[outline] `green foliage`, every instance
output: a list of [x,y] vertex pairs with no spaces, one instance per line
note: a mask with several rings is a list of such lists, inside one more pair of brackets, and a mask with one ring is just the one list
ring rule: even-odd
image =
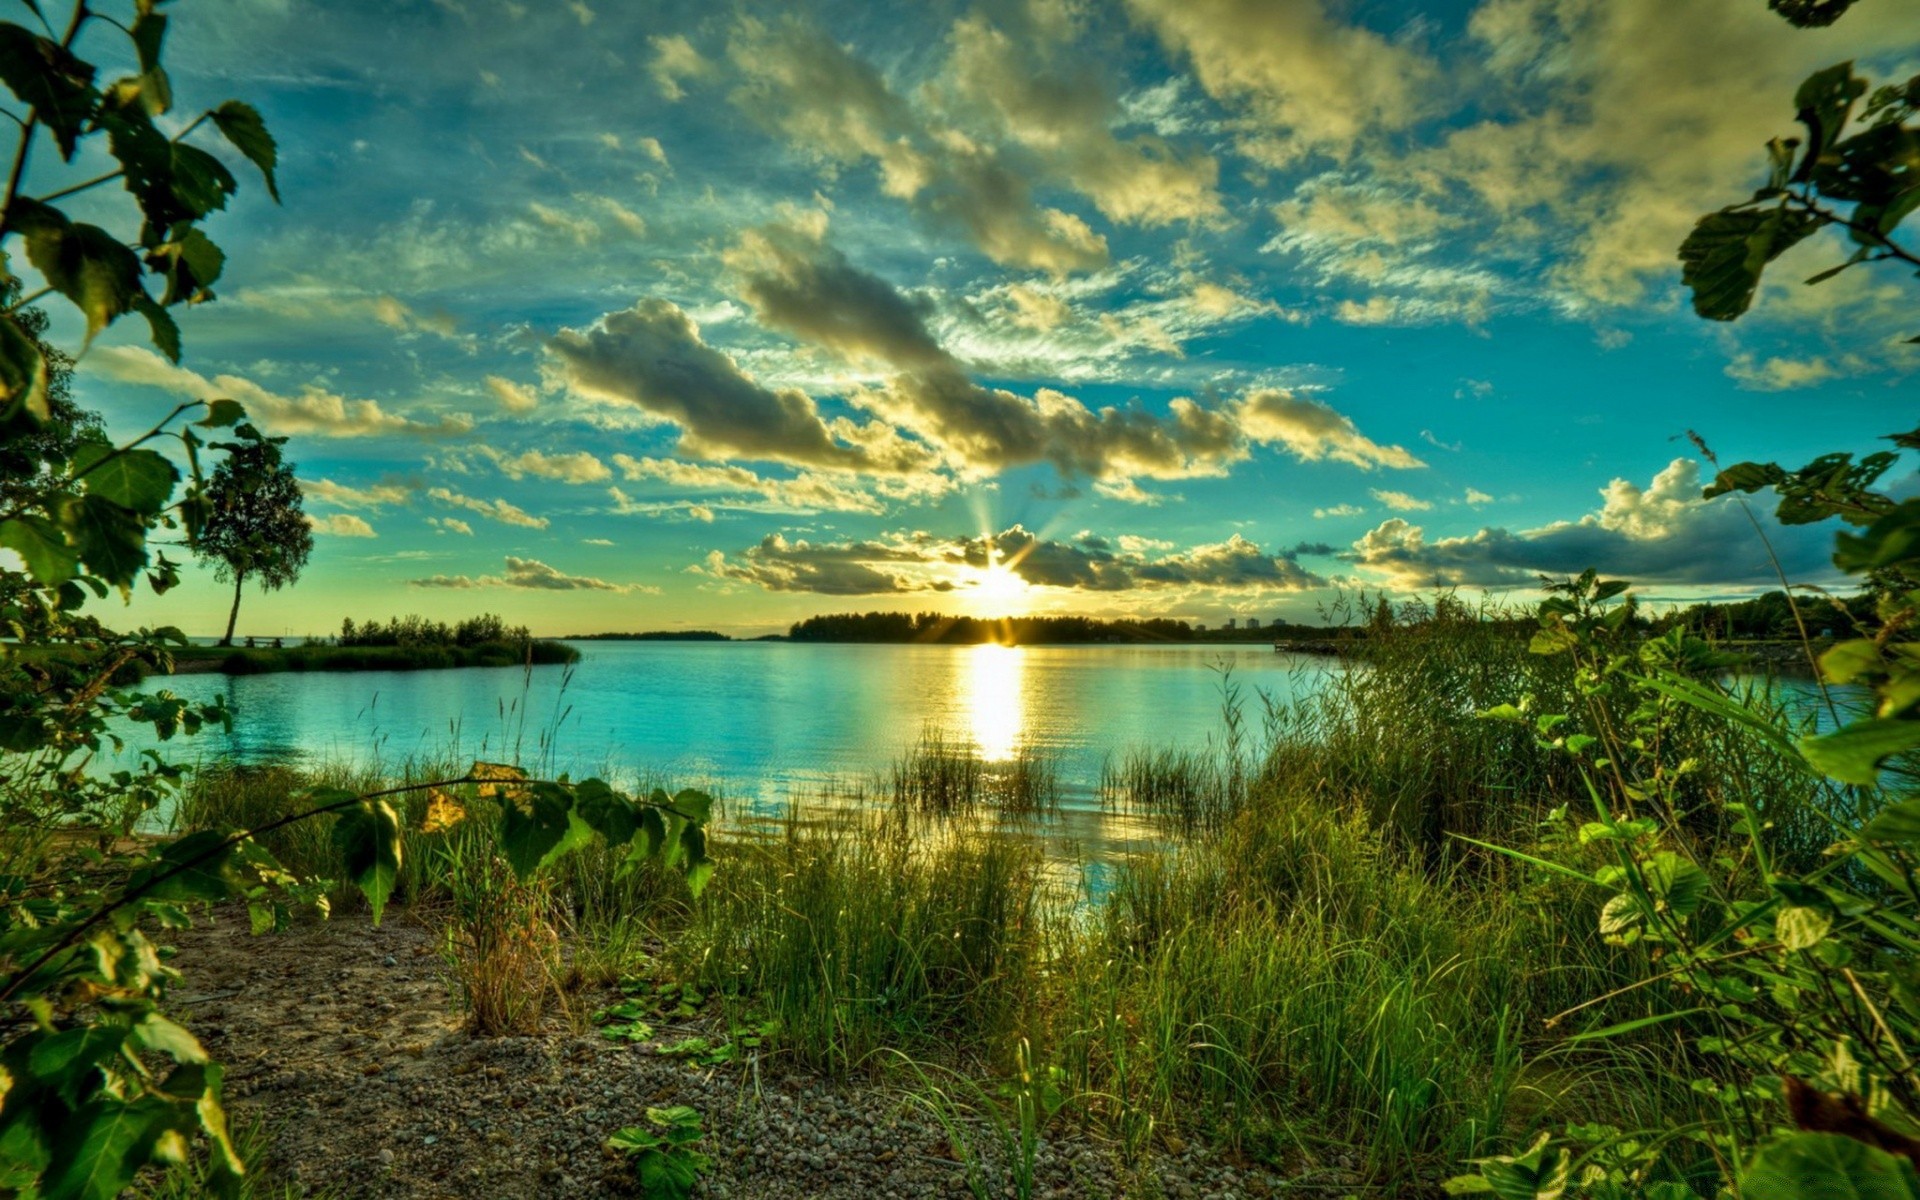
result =
[[[1695,312],[1711,320],[1732,321],[1747,312],[1768,266],[1793,246],[1826,227],[1844,231],[1855,249],[1848,258],[1808,279],[1809,284],[1824,281],[1859,263],[1893,261],[1920,268],[1920,259],[1893,239],[1898,228],[1920,205],[1920,129],[1911,125],[1920,96],[1920,77],[1869,93],[1870,85],[1848,62],[1827,67],[1804,80],[1794,101],[1807,138],[1777,138],[1769,143],[1769,180],[1748,200],[1702,217],[1680,248],[1684,284],[1692,290]],[[1797,25],[1824,25],[1838,18],[1851,0],[1771,0],[1772,6]]]
[[701,1114],[688,1106],[650,1107],[646,1110],[646,1124],[624,1127],[608,1138],[607,1146],[630,1157],[642,1195],[649,1200],[686,1200],[699,1178],[711,1168],[711,1158],[694,1148],[703,1138]]
[[264,590],[275,590],[296,581],[312,550],[313,537],[292,463],[285,462],[280,448],[287,439],[266,437],[250,424],[242,423],[234,430],[237,441],[212,444],[228,454],[211,476],[205,492],[206,510],[194,548],[196,556],[214,563],[217,576],[234,582],[234,600],[222,645],[231,645],[243,586],[248,578],[256,579]]

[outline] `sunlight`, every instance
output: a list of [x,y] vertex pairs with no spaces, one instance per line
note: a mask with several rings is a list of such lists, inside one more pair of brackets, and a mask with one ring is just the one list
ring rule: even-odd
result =
[[965,703],[969,714],[972,735],[984,762],[1004,762],[1014,757],[1022,731],[1023,719],[1024,652],[1018,647],[988,643],[975,646],[967,655]]
[[975,572],[968,584],[968,594],[992,609],[990,613],[983,608],[979,615],[994,616],[1013,615],[1033,590],[1018,573],[998,560]]

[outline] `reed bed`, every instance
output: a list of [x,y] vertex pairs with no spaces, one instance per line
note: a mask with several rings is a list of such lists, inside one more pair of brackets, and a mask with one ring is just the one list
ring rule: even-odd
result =
[[[1624,1129],[1683,1127],[1710,1101],[1671,1081],[1712,1067],[1673,1068],[1684,1049],[1671,1025],[1595,1043],[1571,1035],[1661,1010],[1658,985],[1621,990],[1651,975],[1639,949],[1605,944],[1598,931],[1598,898],[1574,882],[1477,849],[1456,835],[1526,846],[1573,836],[1560,807],[1579,794],[1577,777],[1524,729],[1479,719],[1480,710],[1530,693],[1543,711],[1577,702],[1556,663],[1527,654],[1520,635],[1477,614],[1446,614],[1375,640],[1310,699],[1287,705],[1242,695],[1223,677],[1224,733],[1209,751],[1140,750],[1110,764],[1103,789],[1114,808],[1156,817],[1165,845],[1118,863],[1102,893],[1075,892],[1046,869],[1032,823],[1058,804],[1058,775],[1034,752],[997,764],[927,733],[896,764],[872,810],[834,804],[769,822],[715,824],[721,869],[697,902],[671,872],[623,869],[600,847],[562,861],[542,896],[544,919],[567,935],[566,971],[548,971],[555,989],[646,976],[683,982],[780,1022],[774,1051],[836,1076],[873,1073],[896,1052],[984,1077],[1005,1076],[1019,1061],[1059,1070],[1073,1101],[1065,1113],[1137,1157],[1196,1134],[1292,1167],[1346,1157],[1389,1194],[1426,1188],[1470,1157],[1524,1143],[1535,1130],[1597,1119]],[[1782,855],[1818,855],[1826,826],[1787,767],[1746,731],[1703,720],[1681,726],[1705,812],[1738,802],[1766,814]],[[501,894],[477,848],[413,834],[401,896],[456,929],[476,898]],[[181,828],[256,824],[311,779],[283,769],[221,768],[193,780],[179,810]],[[324,877],[332,870],[325,835],[294,825],[273,848],[298,870]],[[455,978],[474,1007],[489,981]],[[352,786],[370,778],[322,771],[324,782]]]

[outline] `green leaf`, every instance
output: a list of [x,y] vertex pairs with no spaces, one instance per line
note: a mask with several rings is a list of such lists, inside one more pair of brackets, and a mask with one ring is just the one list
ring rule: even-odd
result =
[[1643,864],[1643,875],[1648,891],[1655,899],[1664,901],[1668,910],[1679,917],[1687,917],[1696,912],[1707,894],[1710,882],[1704,871],[1691,862],[1670,851],[1664,851],[1654,855]]
[[1852,1138],[1832,1133],[1798,1132],[1765,1145],[1747,1165],[1740,1178],[1740,1191],[1744,1197],[1818,1197],[1822,1200],[1920,1200],[1920,1177],[1909,1162]]
[[1798,747],[1809,763],[1822,773],[1846,783],[1872,787],[1877,781],[1880,766],[1889,757],[1920,745],[1920,721],[1886,718],[1877,718],[1853,722],[1829,734],[1801,738]]
[[[206,830],[187,835],[168,844],[152,862],[134,873],[129,880],[130,891],[175,870],[180,872],[154,885],[146,895],[151,899],[161,901],[199,901],[217,903],[228,899],[234,892],[238,883],[236,846],[227,844],[227,835],[217,830]],[[186,864],[204,856],[206,860],[180,870]]]
[[34,107],[36,115],[54,134],[63,159],[71,159],[84,124],[93,107],[93,68],[53,41],[13,23],[0,23],[0,79],[22,102]]
[[8,228],[23,234],[29,260],[51,285],[80,309],[87,321],[87,342],[121,315],[134,309],[137,297],[146,295],[140,286],[141,266],[139,258],[109,232],[95,225],[70,223],[57,209],[23,197],[16,199],[8,216]]
[[1887,805],[1879,810],[1861,830],[1859,836],[1861,840],[1884,845],[1903,845],[1920,844],[1920,799],[1909,799]]
[[177,363],[181,355],[181,340],[179,328],[170,313],[143,292],[134,300],[134,308],[148,321],[152,343],[170,361]]
[[1831,928],[1832,920],[1830,914],[1815,908],[1800,906],[1794,906],[1781,909],[1775,920],[1775,935],[1784,948],[1790,951],[1810,949],[1824,939]]
[[22,413],[33,424],[43,424],[50,416],[48,397],[49,375],[44,355],[34,341],[23,332],[11,315],[0,320],[0,428]]
[[1908,500],[1874,520],[1860,535],[1844,532],[1836,534],[1834,562],[1842,571],[1857,574],[1920,561],[1920,500]]
[[88,495],[70,500],[60,507],[61,522],[76,545],[81,563],[100,578],[127,592],[147,561],[144,526],[131,511],[100,496]]
[[1693,291],[1693,307],[1701,317],[1728,322],[1745,313],[1750,307],[1765,266],[1826,222],[1797,210],[1775,207],[1762,210],[1732,208],[1703,216],[1680,247],[1683,283]]
[[216,428],[232,426],[246,417],[245,410],[239,402],[229,399],[215,399],[208,402],[208,415],[194,424],[199,426]]
[[1786,478],[1786,473],[1778,464],[1770,463],[1742,462],[1721,470],[1716,476],[1713,484],[1703,491],[1703,499],[1711,499],[1729,492],[1737,491],[1750,494],[1783,482]]
[[366,799],[342,812],[334,827],[333,843],[343,859],[348,879],[367,897],[372,910],[374,924],[378,924],[399,875],[402,849],[402,831],[399,817],[386,799]]
[[212,155],[182,141],[171,146],[171,189],[175,199],[188,213],[197,218],[224,207],[228,197],[237,190],[237,183],[224,164]]
[[122,451],[105,444],[86,444],[74,454],[74,474],[80,478],[87,494],[104,499],[141,515],[152,516],[164,509],[179,478],[177,470],[165,457],[151,450],[137,449]]
[[500,841],[505,857],[517,876],[522,879],[529,878],[570,833],[573,802],[566,790],[550,783],[539,783],[520,789],[503,800]]
[[180,1129],[187,1123],[182,1107],[154,1095],[129,1103],[108,1097],[85,1105],[63,1121],[53,1144],[52,1160],[42,1180],[41,1194],[51,1200],[113,1200],[131,1183],[139,1168],[156,1159],[166,1137],[178,1146]]
[[1853,105],[1866,90],[1866,81],[1855,75],[1850,61],[1833,65],[1809,76],[1800,86],[1794,98],[1799,120],[1808,127],[1810,137],[1796,181],[1803,181],[1810,177],[1811,171],[1839,140],[1850,117]]
[[588,779],[575,788],[576,811],[581,819],[612,847],[624,846],[631,840],[638,827],[638,816],[632,802],[599,779]]
[[672,805],[675,812],[690,821],[699,824],[704,824],[709,820],[713,798],[707,793],[691,789],[684,789],[674,795]]
[[1576,1042],[1608,1039],[1670,1021],[1689,1017],[1712,1011],[1704,1006],[1681,1010],[1670,1010],[1652,1015],[1610,1025],[1599,1029],[1574,1034],[1567,1040]]
[[0,521],[0,546],[13,551],[23,560],[29,573],[38,584],[54,586],[73,578],[78,566],[78,552],[68,544],[64,534],[54,522],[44,517],[29,514]]
[[277,204],[280,200],[275,175],[277,164],[277,146],[260,115],[252,106],[236,100],[229,100],[213,110],[213,119],[226,139],[261,171],[269,193]]

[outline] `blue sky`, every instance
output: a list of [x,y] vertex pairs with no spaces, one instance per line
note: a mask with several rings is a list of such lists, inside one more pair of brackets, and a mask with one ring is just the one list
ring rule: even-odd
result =
[[[1673,253],[1694,217],[1755,187],[1767,137],[1791,131],[1792,88],[1812,70],[1849,57],[1883,80],[1920,70],[1920,2],[1868,0],[1830,31],[1796,32],[1754,0],[1505,0],[1432,5],[1298,0],[980,0],[963,3],[755,5],[469,0],[379,4],[196,0],[177,9],[168,52],[183,109],[237,95],[260,106],[281,143],[281,208],[252,186],[211,227],[231,255],[219,301],[185,315],[186,358],[173,368],[118,328],[91,349],[77,387],[126,431],[176,397],[233,396],[291,444],[319,537],[308,575],[292,590],[245,600],[243,632],[326,632],[345,616],[496,611],[545,633],[692,626],[760,633],[821,610],[883,608],[1305,618],[1343,588],[1511,590],[1590,563],[1665,596],[1724,595],[1767,586],[1765,553],[1735,506],[1698,499],[1704,467],[1683,435],[1697,429],[1724,458],[1800,459],[1914,425],[1914,281],[1865,267],[1811,290],[1796,282],[1837,257],[1835,243],[1814,238],[1775,271],[1748,319],[1720,327],[1688,312]],[[172,596],[136,601],[134,619],[212,631],[224,615],[224,589],[200,570]],[[1801,579],[1823,579],[1828,529],[1777,530],[1783,558]]]

